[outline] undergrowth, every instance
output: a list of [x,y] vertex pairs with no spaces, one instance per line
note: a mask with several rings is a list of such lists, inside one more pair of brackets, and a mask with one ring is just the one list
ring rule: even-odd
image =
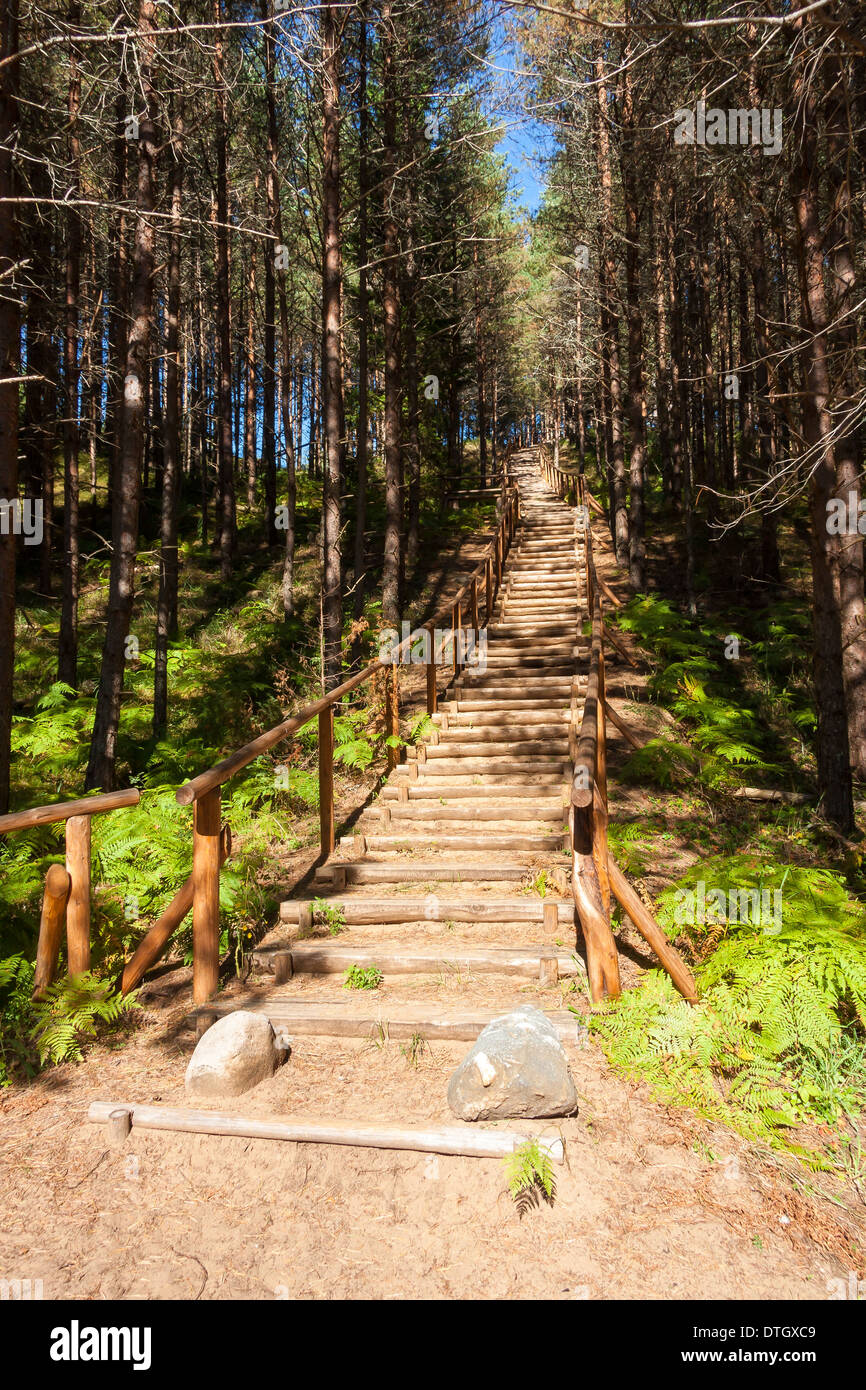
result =
[[[690,1107],[751,1137],[792,1148],[818,1166],[821,1155],[792,1143],[786,1132],[795,1126],[835,1125],[847,1119],[853,1123],[866,1105],[866,909],[848,896],[842,876],[823,868],[782,866],[739,855],[703,860],[659,897],[659,923],[692,961],[701,1003],[693,1008],[680,997],[666,973],[651,970],[643,984],[589,1019],[611,1063],[625,1072],[643,1077],[660,1100]],[[781,912],[763,920],[750,909],[763,892],[766,902],[780,904]],[[713,910],[692,911],[695,903],[707,901],[712,890],[716,895]]]
[[[650,781],[662,787],[685,786],[696,777],[707,787],[730,788],[756,781],[778,786],[803,774],[805,758],[804,740],[813,730],[816,722],[808,686],[808,675],[802,664],[803,637],[800,611],[790,605],[775,604],[772,614],[740,614],[736,630],[717,620],[698,621],[681,614],[670,600],[654,595],[637,595],[616,616],[621,629],[633,633],[659,664],[649,682],[650,693],[668,708],[688,735],[686,740],[671,735],[653,739],[632,754],[623,775],[628,782]],[[744,636],[747,623],[754,630]]]

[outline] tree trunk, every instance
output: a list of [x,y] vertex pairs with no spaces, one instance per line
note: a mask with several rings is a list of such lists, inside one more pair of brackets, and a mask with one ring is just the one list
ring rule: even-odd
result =
[[602,213],[599,228],[601,245],[600,284],[602,351],[604,355],[609,393],[611,442],[611,506],[616,562],[623,568],[629,567],[629,521],[628,517],[618,323],[615,310],[616,288],[616,265],[612,248],[613,213],[612,208],[612,182],[607,107],[607,90],[604,80],[604,62],[600,57],[595,64],[597,83],[597,152],[601,189]]
[[327,3],[320,12],[323,84],[322,209],[323,231],[322,291],[322,409],[324,454],[323,469],[323,563],[322,584],[323,672],[326,691],[339,684],[342,666],[342,587],[340,533],[340,495],[343,470],[341,328],[341,215],[339,110],[340,80],[340,43],[334,8]]
[[[9,201],[16,195],[16,184],[12,154],[17,118],[18,64],[18,0],[7,0],[0,14],[0,60],[14,60],[0,68],[0,274],[5,291],[0,296],[0,376],[5,384],[0,384],[0,500],[18,501],[18,396],[20,303],[13,273],[18,254],[18,231],[14,204]],[[12,527],[0,531],[0,815],[8,812],[10,792],[10,758],[16,602],[16,536]]]
[[853,806],[846,704],[843,676],[843,646],[838,589],[841,537],[829,533],[827,506],[836,488],[836,472],[830,435],[832,424],[830,405],[831,391],[827,354],[828,315],[823,274],[824,249],[818,213],[817,114],[815,100],[802,74],[794,87],[798,99],[795,130],[797,156],[789,177],[797,231],[803,343],[801,350],[802,380],[801,408],[804,440],[810,453],[809,499],[811,519],[813,669],[818,724],[816,749],[819,787],[828,819],[846,834],[853,826]]
[[171,190],[171,229],[168,256],[168,282],[166,348],[166,391],[164,426],[160,569],[155,650],[153,727],[155,735],[165,730],[168,718],[168,642],[177,632],[178,574],[177,516],[180,475],[179,362],[181,291],[181,257],[184,123],[182,107],[176,117],[171,146],[172,159]]
[[646,459],[643,372],[643,323],[641,305],[640,220],[635,143],[635,118],[630,67],[626,66],[622,76],[622,124],[621,167],[626,230],[626,281],[628,336],[628,411],[630,434],[629,576],[631,587],[637,592],[645,588],[645,550],[644,475]]
[[222,28],[223,20],[223,0],[213,0],[213,20],[215,25],[214,74],[216,93],[216,300],[219,353],[218,430],[218,468],[221,523],[219,540],[221,576],[223,583],[230,578],[233,567],[236,542],[235,492],[232,441],[232,375],[229,254],[228,131],[227,96],[225,84]]
[[[353,614],[357,621],[364,612],[366,581],[366,558],[365,535],[367,504],[368,444],[369,423],[368,412],[368,322],[369,310],[368,279],[366,265],[368,253],[368,208],[369,174],[368,162],[369,116],[367,101],[367,27],[366,6],[364,2],[361,13],[359,37],[359,131],[358,164],[359,203],[358,216],[358,402],[356,456],[354,570]],[[353,656],[357,659],[360,650],[357,643]]]
[[[65,275],[64,356],[64,560],[58,660],[58,680],[77,689],[78,635],[78,608],[80,584],[79,505],[79,435],[78,412],[79,377],[78,353],[81,237],[81,222],[79,209],[72,205],[67,212],[67,238]],[[81,80],[75,48],[70,46],[67,112],[68,120],[69,192],[73,199],[80,197],[80,145],[78,124],[81,92]],[[69,32],[74,33],[80,25],[80,4],[73,0],[68,9]]]
[[384,547],[382,616],[385,622],[392,626],[399,626],[401,597],[400,586],[402,525],[400,418],[401,414],[400,317],[398,283],[398,239],[394,205],[396,156],[396,44],[391,0],[384,0],[382,10],[383,116],[382,190],[383,204],[383,260],[382,264],[385,373],[384,437],[386,522]]
[[[833,274],[832,320],[835,326],[831,340],[833,379],[833,423],[835,434],[836,495],[848,503],[853,494],[854,514],[859,516],[862,494],[862,426],[857,406],[858,384],[856,364],[859,350],[855,304],[857,274],[853,250],[853,205],[849,156],[854,145],[850,111],[850,95],[845,71],[840,64],[831,64],[831,88],[824,102],[829,145],[827,166],[830,197],[831,220],[824,246]],[[843,538],[839,563],[839,584],[843,669],[848,719],[849,754],[853,773],[860,780],[866,780],[866,604],[864,600],[864,540],[859,530]]]
[[151,214],[154,208],[156,163],[155,98],[151,74],[154,50],[155,0],[140,0],[138,22],[140,78],[147,106],[139,123],[137,209],[133,257],[132,315],[126,355],[120,425],[122,444],[113,503],[112,554],[109,586],[108,617],[89,760],[85,782],[86,789],[113,790],[121,694],[133,600],[143,446],[145,389],[148,375],[154,267],[154,229]]

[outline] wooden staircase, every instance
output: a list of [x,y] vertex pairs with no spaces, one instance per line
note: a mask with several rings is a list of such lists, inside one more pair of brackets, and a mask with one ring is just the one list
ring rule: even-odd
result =
[[[492,1017],[527,1001],[546,1009],[563,1038],[577,1044],[581,1034],[574,1014],[562,1006],[571,977],[584,994],[585,962],[575,923],[568,814],[572,767],[569,731],[578,724],[590,641],[580,636],[585,615],[579,585],[580,539],[573,509],[560,501],[539,475],[536,450],[514,454],[510,465],[520,491],[521,515],[487,633],[486,659],[462,669],[439,701],[432,734],[392,771],[378,798],[315,875],[316,898],[293,898],[281,904],[281,930],[255,953],[255,964],[276,980],[247,998],[212,1002],[200,1010],[200,1028],[233,1007],[263,1010],[281,1033],[406,1037],[473,1039]],[[378,967],[384,976],[381,991],[351,991],[333,987],[352,964]],[[340,932],[330,937],[321,925],[329,907]]]
[[[377,799],[315,872],[315,896],[297,896],[281,904],[279,929],[253,954],[261,975],[240,997],[208,999],[193,1016],[200,1033],[219,1015],[240,1008],[264,1012],[281,1035],[471,1040],[495,1017],[526,1001],[545,1009],[564,1041],[579,1044],[585,1036],[567,1003],[588,995],[594,1003],[620,992],[616,947],[610,926],[610,899],[613,892],[688,1000],[696,997],[691,975],[607,850],[605,629],[585,505],[567,505],[589,493],[550,465],[543,448],[514,453],[510,467],[519,492],[519,519],[512,491],[496,545],[496,590],[490,589],[492,559],[487,561],[488,625],[474,661],[456,663],[444,697],[438,697],[434,666],[427,666],[427,697],[434,731],[393,768]],[[277,728],[177,793],[182,804],[204,793],[282,733]],[[379,972],[371,989],[334,988],[351,967]],[[320,713],[320,781],[332,819],[332,779],[322,755],[324,727]],[[633,660],[611,632],[608,665]],[[281,728],[300,727],[318,707],[313,706]],[[476,580],[468,588],[473,623],[477,622]],[[397,694],[396,667],[388,666],[390,698]],[[451,605],[455,626],[461,623],[460,595]],[[511,548],[501,544],[507,524]]]

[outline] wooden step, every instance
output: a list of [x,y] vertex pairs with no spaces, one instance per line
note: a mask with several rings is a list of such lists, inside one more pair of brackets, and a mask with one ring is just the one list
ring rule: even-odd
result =
[[561,659],[575,664],[590,645],[591,641],[589,637],[584,638],[573,634],[550,639],[540,639],[534,634],[528,634],[524,637],[503,638],[489,643],[486,657],[487,665],[492,660],[498,662],[509,660],[521,665],[527,659],[543,661]]
[[526,864],[500,864],[489,860],[484,863],[459,863],[437,862],[411,863],[403,860],[389,862],[359,861],[336,865],[326,865],[316,870],[315,881],[323,884],[334,883],[335,877],[346,884],[357,884],[383,882],[478,882],[521,881],[530,871]]
[[519,720],[509,718],[513,708],[504,702],[500,711],[480,711],[448,713],[447,736],[463,728],[493,726],[502,727],[507,723],[511,724],[518,723],[522,726],[530,726],[542,728],[552,725],[561,733],[561,723],[569,719],[569,711],[565,709],[555,713],[555,707],[547,707],[540,709],[520,709],[513,712],[519,715]]
[[531,614],[525,616],[518,614],[504,617],[496,631],[488,628],[488,640],[491,644],[500,640],[509,642],[517,638],[530,638],[547,637],[559,640],[573,640],[575,636],[582,636],[583,614],[576,611],[573,616],[561,622],[557,620],[555,626],[544,621],[540,622]]
[[[361,1009],[352,1001],[298,1001],[273,991],[264,999],[255,998],[237,1001],[216,1000],[187,1016],[193,1024],[199,1015],[220,1017],[242,1008],[266,1016],[280,1037],[323,1036],[407,1040],[416,1035],[432,1040],[474,1041],[487,1025],[507,1011],[507,1007],[450,1009],[433,1005],[397,1005],[374,998],[363,1000]],[[576,1046],[584,1044],[586,1031],[568,1010],[545,1011],[561,1041]]]
[[[528,733],[516,719],[512,720],[492,717],[488,724],[474,723],[469,722],[471,717],[463,716],[465,723],[449,724],[448,729],[440,734],[440,744],[427,746],[428,756],[434,747],[446,748],[455,742],[490,743],[502,742],[511,745],[515,740],[519,740],[524,732]],[[529,736],[530,741],[539,739],[568,737],[561,721],[555,724],[541,723],[533,724]],[[455,721],[460,717],[454,715]]]
[[491,804],[477,805],[449,804],[447,799],[439,799],[435,805],[422,804],[417,801],[388,803],[391,820],[429,821],[495,821],[508,822],[531,821],[562,823],[568,819],[568,809],[558,798],[551,803],[529,800],[517,805],[509,803],[505,798],[498,798]]
[[[574,901],[547,898],[543,900],[526,895],[500,898],[484,897],[477,898],[445,897],[430,894],[424,897],[391,896],[385,898],[361,897],[340,899],[340,906],[347,926],[430,921],[436,922],[543,923],[545,907],[556,906],[559,925],[570,926],[574,923]],[[304,910],[310,907],[309,901],[291,899],[280,904],[280,920],[289,923],[298,923]]]
[[[471,718],[473,714],[483,712],[500,715],[504,713],[536,714],[542,717],[558,717],[561,712],[565,718],[568,714],[567,706],[568,696],[567,691],[564,698],[532,699],[523,699],[510,701],[506,695],[490,698],[464,699],[454,702],[457,706],[454,717],[461,715]],[[449,713],[449,723],[452,716]]]
[[522,948],[488,946],[476,948],[455,945],[453,950],[419,949],[413,946],[373,945],[364,946],[324,942],[295,943],[289,948],[272,947],[260,948],[253,953],[253,961],[260,968],[274,972],[275,957],[282,956],[281,967],[287,978],[295,974],[341,974],[357,964],[360,968],[378,967],[385,976],[397,974],[439,974],[452,975],[458,970],[539,978],[542,961],[556,963],[556,973],[562,977],[585,973],[583,962],[576,953],[539,946]]
[[[415,801],[465,799],[526,798],[531,788],[537,796],[546,799],[552,799],[558,788],[567,785],[561,775],[555,772],[551,774],[525,774],[523,785],[519,774],[515,774],[510,780],[504,775],[477,784],[469,781],[463,784],[445,783],[439,778],[430,783],[420,779],[400,783],[390,782],[383,788],[380,799],[385,800],[391,805]],[[405,801],[400,795],[401,786],[406,788],[408,794]]]
[[[567,847],[567,834],[561,833],[556,835],[532,834],[513,834],[491,831],[485,835],[458,835],[438,834],[428,829],[415,837],[408,833],[401,835],[370,835],[365,837],[367,848],[373,852],[382,852],[404,850],[418,850],[501,851],[520,850],[537,853],[560,850]],[[431,864],[431,868],[435,873],[435,864]]]
[[500,756],[529,757],[538,754],[549,757],[555,754],[566,756],[568,752],[568,735],[557,732],[556,736],[543,741],[536,739],[523,739],[487,741],[477,736],[485,731],[475,731],[476,737],[465,742],[455,740],[426,747],[426,763],[440,759],[453,760],[473,756],[483,743],[485,755],[495,758]]
[[[502,684],[500,679],[496,679],[487,684],[463,685],[457,690],[458,698],[457,703],[461,709],[474,708],[477,702],[494,700],[499,701],[509,701],[509,697],[515,693],[515,686]],[[522,690],[537,690],[534,701],[556,701],[561,707],[569,705],[572,688],[572,677],[566,677],[553,689],[546,685],[542,687],[538,681],[527,682],[522,679],[516,688]]]

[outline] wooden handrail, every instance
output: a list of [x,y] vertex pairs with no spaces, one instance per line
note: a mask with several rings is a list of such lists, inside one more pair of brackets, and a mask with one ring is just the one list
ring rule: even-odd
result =
[[91,960],[90,922],[91,880],[91,824],[93,816],[136,805],[140,802],[140,790],[133,788],[59,803],[50,804],[0,816],[0,835],[61,821],[65,822],[65,867],[54,863],[47,872],[40,922],[33,998],[41,998],[54,977],[65,918],[67,949],[67,966],[70,977],[89,971]]
[[[461,668],[464,629],[470,627],[478,634],[478,585],[483,576],[486,600],[485,621],[489,621],[500,582],[502,569],[519,518],[519,494],[515,486],[506,483],[501,491],[504,501],[497,530],[482,559],[454,597],[393,649],[388,658],[376,660],[345,682],[186,783],[175,793],[178,804],[195,806],[192,888],[193,928],[193,1000],[196,1005],[204,1004],[218,988],[219,899],[221,787],[236,773],[278,742],[296,733],[317,717],[319,724],[318,757],[321,859],[333,853],[335,838],[333,755],[334,708],[343,697],[381,671],[387,672],[385,695],[385,730],[389,740],[397,738],[399,726],[399,659],[404,651],[411,651],[420,634],[426,634],[427,714],[436,713],[437,701],[435,644],[431,639],[440,620],[447,615],[452,631],[453,663],[455,677]],[[400,748],[390,741],[387,756],[389,772],[400,761]]]
[[[395,663],[379,659],[372,663],[336,688],[234,752],[210,769],[200,774],[179,788],[175,798],[179,805],[186,806],[223,784],[239,771],[280,741],[303,728],[326,709],[340,702],[344,696],[382,670]],[[496,536],[489,545],[482,560],[455,596],[439,609],[434,616],[404,639],[393,651],[392,657],[396,658],[416,640],[420,631],[432,632],[440,619],[447,614],[450,619],[471,587],[483,573],[489,557],[498,552],[499,538],[507,533],[512,512],[517,506],[517,492],[515,488],[508,488],[508,500]]]
[[67,820],[79,816],[90,816],[138,804],[140,800],[139,789],[133,788],[77,799],[69,802],[49,804],[0,816],[0,834]]
[[[133,987],[164,950],[173,931],[191,904],[193,912],[193,997],[196,1004],[204,1003],[218,988],[219,944],[219,871],[230,850],[230,837],[221,822],[221,788],[233,775],[277,743],[319,718],[320,840],[324,857],[334,849],[333,756],[333,709],[344,696],[382,670],[389,672],[386,694],[386,732],[397,735],[399,718],[398,657],[425,632],[430,639],[440,619],[448,615],[454,634],[454,672],[460,668],[463,629],[470,627],[476,640],[479,632],[478,589],[482,582],[486,601],[485,622],[490,620],[505,559],[519,519],[519,494],[503,467],[503,505],[496,534],[459,592],[393,650],[388,660],[379,659],[297,713],[261,735],[182,786],[175,794],[179,806],[194,804],[193,872],[128,963],[122,980],[124,993]],[[68,965],[71,976],[87,970],[90,964],[91,817],[140,803],[140,791],[134,788],[31,809],[0,816],[0,834],[65,820],[66,824],[66,869],[54,865],[47,878],[40,933],[38,991],[46,989],[55,968],[64,910],[66,919]],[[435,643],[427,641],[427,713],[435,713],[437,704]],[[389,767],[399,760],[399,749],[389,745]]]
[[[616,898],[688,1002],[698,1002],[694,977],[610,856],[607,837],[608,815],[606,768],[606,718],[608,711],[605,690],[604,638],[611,636],[605,629],[601,593],[609,591],[595,570],[586,481],[581,474],[576,478],[575,501],[584,508],[585,525],[582,529],[584,547],[582,576],[587,608],[593,618],[589,669],[579,734],[569,733],[574,766],[569,809],[572,850],[572,890],[584,937],[592,1002],[601,1003],[605,995],[616,998],[621,992],[617,952],[610,924],[611,894]],[[541,474],[556,493],[568,492],[563,471],[551,464],[544,445],[541,449]],[[613,721],[634,745],[638,742],[617,717]]]

